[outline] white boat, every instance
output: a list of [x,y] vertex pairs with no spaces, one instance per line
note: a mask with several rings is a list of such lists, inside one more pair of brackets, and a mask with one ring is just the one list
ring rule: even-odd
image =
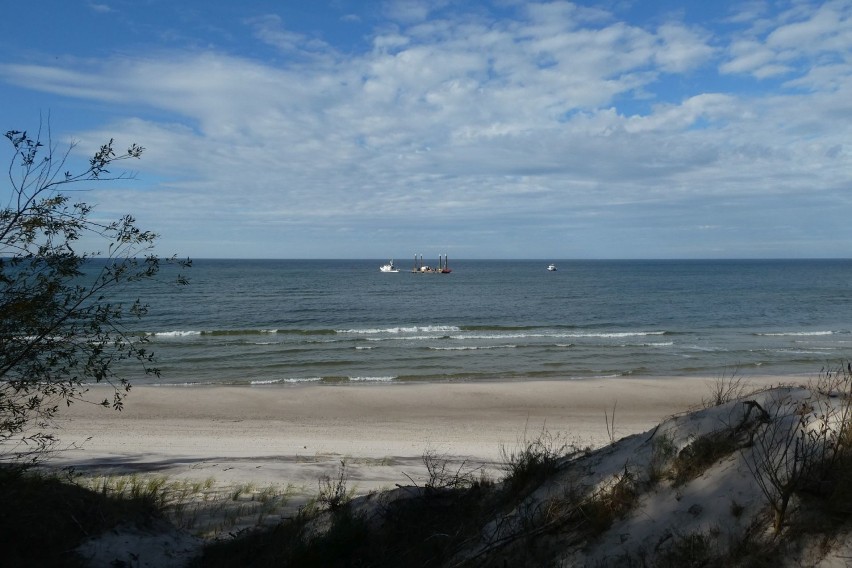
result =
[[379,270],[382,272],[389,273],[397,273],[400,271],[394,266],[394,262],[392,258],[388,264],[382,265]]
[[548,265],[547,270],[550,271],[557,271],[557,268],[555,264],[552,263]]

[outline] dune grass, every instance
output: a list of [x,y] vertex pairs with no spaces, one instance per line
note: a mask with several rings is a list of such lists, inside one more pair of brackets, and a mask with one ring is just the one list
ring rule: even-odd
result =
[[139,499],[154,505],[160,513],[177,527],[204,538],[215,538],[278,521],[290,500],[300,489],[290,484],[259,487],[254,483],[232,484],[226,485],[218,484],[213,477],[202,480],[173,480],[166,476],[133,474],[89,477],[76,475],[74,482],[79,486],[116,499]]

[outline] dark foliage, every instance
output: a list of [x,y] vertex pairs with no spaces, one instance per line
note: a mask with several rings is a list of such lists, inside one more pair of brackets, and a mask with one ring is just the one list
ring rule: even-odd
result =
[[9,568],[42,566],[65,567],[81,566],[80,560],[73,550],[87,538],[97,535],[121,522],[138,522],[142,524],[159,516],[154,503],[141,499],[119,499],[99,494],[75,485],[71,480],[53,476],[34,474],[18,466],[0,466],[0,531],[4,541],[2,565]]

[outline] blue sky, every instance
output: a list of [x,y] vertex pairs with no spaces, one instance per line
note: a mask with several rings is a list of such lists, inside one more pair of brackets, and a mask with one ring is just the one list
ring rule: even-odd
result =
[[[81,196],[107,218],[131,212],[143,227],[160,233],[158,253],[202,258],[408,258],[415,254],[461,258],[704,258],[849,257],[852,240],[852,1],[678,1],[616,0],[596,2],[354,1],[49,0],[5,5],[0,23],[0,129],[34,130],[49,113],[54,141],[77,141],[81,158],[112,137],[120,147],[135,142],[146,148],[134,181],[93,187]],[[9,147],[4,145],[0,160],[8,164]]]

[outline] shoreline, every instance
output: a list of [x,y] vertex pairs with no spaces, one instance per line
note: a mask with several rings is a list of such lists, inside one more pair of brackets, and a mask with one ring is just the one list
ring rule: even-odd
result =
[[[501,449],[513,450],[544,432],[581,447],[609,444],[608,428],[614,428],[615,439],[649,430],[666,418],[700,406],[719,377],[666,377],[541,381],[332,385],[195,386],[190,388],[165,386],[133,386],[121,412],[81,402],[61,410],[57,423],[61,451],[53,452],[45,464],[50,467],[71,467],[83,474],[153,473],[179,479],[213,479],[218,483],[292,484],[314,493],[321,475],[336,475],[340,462],[345,460],[351,483],[359,493],[425,480],[424,453],[495,472],[500,469]],[[756,387],[807,380],[807,376],[740,377],[743,381]],[[102,400],[111,387],[99,385],[89,388],[88,400]]]
[[[194,381],[190,382],[156,382],[141,384],[132,381],[133,389],[144,388],[200,389],[213,388],[257,388],[284,389],[349,387],[353,388],[392,387],[401,388],[418,385],[512,384],[557,383],[573,382],[586,383],[601,381],[635,381],[698,380],[708,382],[731,376],[727,367],[712,375],[679,373],[671,374],[638,374],[634,373],[607,375],[574,376],[522,377],[469,378],[435,379],[388,377],[357,378],[345,377],[326,378],[257,380],[245,381],[240,380],[213,382]],[[811,372],[780,371],[748,375],[742,370],[735,375],[745,381],[764,382],[768,380],[798,381],[807,380],[816,374]],[[83,387],[94,389],[105,388],[101,383],[85,383]]]

